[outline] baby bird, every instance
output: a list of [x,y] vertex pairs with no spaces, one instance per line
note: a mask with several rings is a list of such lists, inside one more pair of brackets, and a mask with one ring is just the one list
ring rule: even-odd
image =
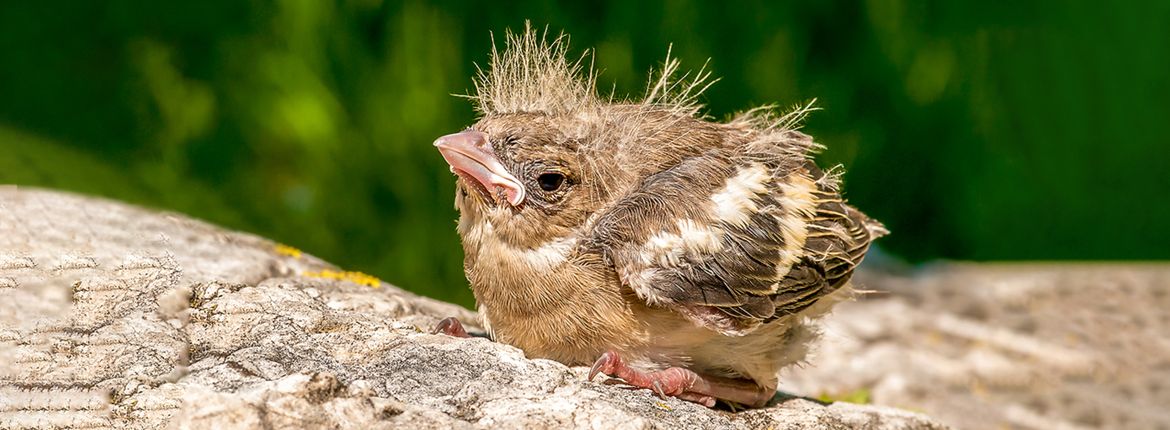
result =
[[[494,340],[518,347],[531,357],[553,359],[569,365],[592,365],[590,379],[601,372],[629,385],[713,407],[717,399],[753,407],[763,406],[775,394],[779,369],[802,360],[816,332],[810,322],[848,294],[851,274],[883,227],[843,201],[834,175],[818,168],[809,155],[820,146],[795,128],[809,107],[779,117],[766,108],[748,111],[723,124],[703,117],[695,97],[707,87],[709,72],[673,79],[679,63],[669,58],[641,101],[622,101],[597,96],[593,70],[567,58],[565,37],[549,40],[530,28],[520,34],[508,34],[504,52],[493,50],[489,68],[478,73],[472,98],[481,118],[467,130],[440,138],[434,143],[457,177],[458,230],[465,254],[464,268],[477,302],[481,325]],[[435,330],[464,336],[458,321],[448,318]]]

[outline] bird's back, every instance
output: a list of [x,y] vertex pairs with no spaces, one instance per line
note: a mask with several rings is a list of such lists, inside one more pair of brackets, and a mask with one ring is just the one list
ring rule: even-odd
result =
[[[649,304],[671,308],[699,324],[731,336],[745,335],[767,322],[802,311],[845,284],[864,256],[871,242],[886,231],[880,225],[843,201],[835,176],[820,170],[807,155],[818,146],[807,135],[788,129],[757,129],[749,119],[724,125],[717,141],[686,150],[673,165],[643,177],[597,217],[590,238],[613,267],[621,281]],[[675,139],[662,144],[669,149],[679,145]],[[662,153],[664,149],[646,149],[645,152]]]

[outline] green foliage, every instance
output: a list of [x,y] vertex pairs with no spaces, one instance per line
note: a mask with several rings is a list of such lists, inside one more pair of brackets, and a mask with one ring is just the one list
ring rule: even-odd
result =
[[845,164],[848,197],[894,230],[882,246],[909,259],[1161,259],[1170,257],[1170,230],[1159,226],[1170,217],[1170,175],[1166,175],[1170,110],[1170,3],[1152,1],[1111,4],[864,1],[723,3],[691,1],[569,4],[458,2],[436,4],[367,0],[329,2],[208,0],[195,2],[4,2],[0,9],[0,182],[46,186],[112,197],[179,211],[270,237],[425,294],[469,304],[451,203],[453,179],[429,142],[474,120],[469,103],[448,94],[467,92],[476,63],[485,64],[492,31],[522,27],[524,18],[572,34],[575,49],[596,47],[601,87],[632,95],[644,89],[646,72],[663,59],[668,45],[693,69],[707,61],[721,79],[704,98],[715,118],[759,104],[789,105],[817,97],[824,110],[813,115],[805,129],[831,148],[821,157],[823,165]]

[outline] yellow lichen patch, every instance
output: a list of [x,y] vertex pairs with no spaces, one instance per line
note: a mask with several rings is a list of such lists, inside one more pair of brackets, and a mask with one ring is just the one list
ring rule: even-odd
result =
[[317,278],[338,280],[345,281],[374,288],[379,288],[382,282],[380,279],[360,272],[327,270],[302,272],[302,276]]
[[822,393],[817,399],[823,402],[843,402],[859,404],[868,404],[872,402],[871,393],[869,389],[862,388],[851,392],[834,394]]
[[276,244],[274,247],[274,251],[279,254],[289,256],[295,259],[298,259],[302,257],[303,252],[296,248],[287,245],[281,244]]

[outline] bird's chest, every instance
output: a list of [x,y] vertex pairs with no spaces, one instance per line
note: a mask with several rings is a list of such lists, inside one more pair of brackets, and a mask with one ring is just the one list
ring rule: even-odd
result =
[[519,315],[509,312],[496,312],[489,306],[480,307],[483,323],[491,327],[490,331],[495,341],[521,348],[529,358],[543,358],[555,360],[570,365],[585,365],[590,363],[622,338],[607,327],[595,321],[560,312],[550,312],[545,315]]
[[537,264],[528,257],[519,262],[516,256],[481,252],[467,265],[467,274],[476,297],[483,324],[495,340],[518,347],[531,358],[549,358],[569,364],[588,364],[607,349],[637,343],[641,331],[628,301],[613,276],[609,276],[603,268],[580,259],[557,261],[552,264]]

